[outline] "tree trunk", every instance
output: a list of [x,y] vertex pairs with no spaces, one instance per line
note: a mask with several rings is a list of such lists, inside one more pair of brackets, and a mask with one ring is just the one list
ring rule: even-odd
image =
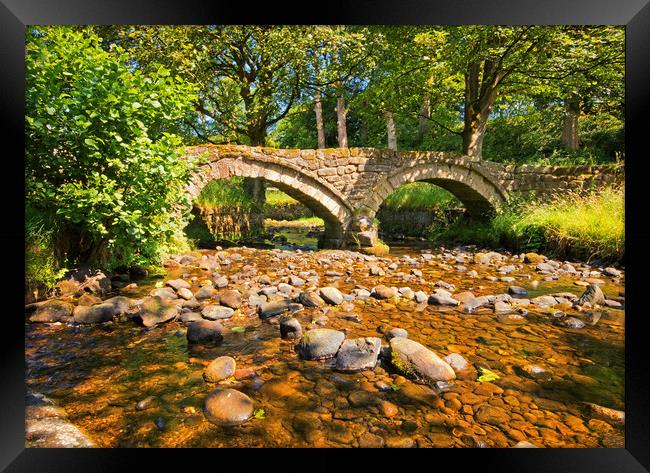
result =
[[483,80],[479,87],[479,77],[481,65],[477,62],[470,65],[465,76],[464,128],[462,133],[463,141],[463,154],[475,158],[482,159],[482,146],[489,115],[497,94],[496,83],[485,82],[487,76],[492,64],[486,62],[484,65]]
[[397,141],[396,128],[393,113],[394,112],[390,111],[385,112],[387,127],[387,142],[389,150],[397,150]]
[[562,134],[562,143],[567,150],[576,151],[579,149],[579,137],[578,122],[580,111],[579,99],[575,96],[565,100],[566,112],[564,119]]
[[420,110],[419,119],[417,142],[420,146],[423,144],[425,135],[427,132],[429,124],[428,120],[431,116],[431,107],[430,102],[431,96],[427,91],[423,97],[423,99]]
[[321,149],[326,148],[324,120],[323,118],[322,99],[321,90],[320,86],[316,86],[314,101],[314,108],[316,116],[316,124],[318,140],[318,148]]
[[[264,178],[244,178],[244,189],[248,195],[252,198],[255,203],[258,210],[253,212],[253,229],[256,231],[262,227],[262,208],[265,202],[265,192],[266,188]],[[266,130],[261,127],[251,127],[247,130],[249,131],[248,135],[251,146],[265,146]]]
[[348,142],[346,122],[346,118],[347,112],[345,108],[345,99],[343,93],[343,88],[340,82],[337,86],[337,102],[336,106],[337,120],[337,129],[338,143],[340,148],[348,148]]

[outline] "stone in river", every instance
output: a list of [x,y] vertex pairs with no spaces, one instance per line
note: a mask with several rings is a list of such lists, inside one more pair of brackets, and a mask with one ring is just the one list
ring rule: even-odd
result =
[[342,303],[344,299],[342,293],[338,289],[334,287],[329,286],[325,287],[319,289],[319,293],[320,297],[324,299],[328,304],[334,305],[338,305]]
[[608,276],[616,278],[621,276],[621,271],[618,270],[612,267],[608,267],[603,270],[603,274],[607,275]]
[[289,277],[289,283],[291,286],[298,287],[305,285],[305,280],[297,276],[293,275],[292,275],[290,276]]
[[527,441],[522,441],[524,440],[520,441],[511,448],[540,448],[535,445]]
[[225,307],[220,305],[211,304],[204,307],[201,312],[202,316],[207,319],[212,320],[226,319],[232,317],[234,313],[233,309],[229,307]]
[[86,293],[85,293],[81,295],[77,301],[77,305],[86,306],[90,306],[96,304],[98,304],[102,302],[101,298],[98,297],[94,295]]
[[303,304],[306,307],[320,307],[325,305],[325,301],[315,292],[309,291],[311,292],[304,292],[300,294],[299,298],[299,302]]
[[553,272],[555,271],[555,267],[548,263],[543,262],[536,264],[536,267],[537,271],[545,273],[549,272]]
[[503,424],[508,422],[509,418],[506,412],[502,409],[491,405],[486,404],[479,407],[479,408],[474,417],[475,417],[476,421],[482,424],[488,424],[496,426]]
[[457,353],[452,353],[443,358],[444,361],[450,365],[455,372],[459,372],[464,370],[468,367],[468,363],[463,356]]
[[171,287],[175,290],[177,291],[181,288],[184,288],[189,289],[192,285],[186,281],[182,279],[176,279],[174,280],[170,280],[166,282],[167,285]]
[[428,298],[428,295],[423,291],[418,291],[414,293],[415,301],[420,304],[427,302]]
[[203,319],[200,313],[194,312],[183,312],[180,316],[180,320],[185,323],[191,323],[203,320]]
[[547,380],[552,377],[552,373],[544,368],[537,365],[526,365],[521,368],[526,374],[529,378],[540,380]]
[[620,424],[625,424],[625,412],[604,407],[596,404],[590,403],[589,405],[593,413],[599,417]]
[[146,328],[172,320],[179,314],[179,307],[175,301],[164,299],[158,296],[145,298],[140,305],[138,315]]
[[310,360],[324,359],[334,357],[338,351],[346,335],[342,332],[330,329],[315,329],[305,332],[305,333],[296,347],[296,351],[304,358]]
[[437,381],[446,381],[455,379],[455,373],[452,367],[433,352],[423,345],[411,339],[401,337],[397,337],[390,340],[391,358],[391,363],[402,372],[413,376],[429,383],[434,383]]
[[203,286],[202,288],[198,290],[194,296],[197,299],[204,299],[211,298],[212,296],[216,291],[212,285],[211,284],[209,285]]
[[506,302],[502,301],[495,301],[494,306],[494,313],[498,315],[503,315],[511,313],[513,309],[511,305]]
[[234,309],[240,308],[242,304],[242,297],[241,293],[237,290],[228,290],[222,291],[219,295],[219,303],[224,306]]
[[386,338],[390,340],[391,339],[395,337],[401,337],[408,338],[408,333],[405,329],[399,328],[391,328],[386,334]]
[[264,303],[259,306],[259,318],[266,319],[278,315],[290,310],[291,304],[291,300],[286,299],[282,300]]
[[113,305],[109,303],[103,303],[92,306],[79,306],[75,307],[73,314],[75,322],[81,324],[92,324],[106,322],[112,320],[115,309]]
[[226,356],[222,356],[213,360],[206,368],[203,374],[204,379],[209,382],[218,382],[227,378],[233,375],[236,369],[236,362],[232,357]]
[[361,338],[345,340],[341,345],[336,358],[336,369],[340,371],[358,371],[370,369],[375,369],[381,346],[381,342],[379,338],[375,337],[367,337]]
[[174,299],[178,298],[176,292],[172,289],[168,287],[163,287],[165,288],[159,288],[152,290],[149,294],[150,296],[155,297],[159,297],[165,299]]
[[204,411],[206,418],[212,423],[223,426],[230,426],[239,425],[247,421],[253,415],[253,401],[246,395],[234,389],[217,389],[208,395],[205,400]]
[[389,299],[395,295],[395,289],[391,288],[384,285],[378,285],[371,291],[371,296],[378,299]]
[[524,255],[524,262],[527,263],[537,264],[538,263],[542,263],[545,261],[545,257],[536,253],[532,252]]
[[190,300],[194,297],[192,292],[187,288],[181,287],[183,288],[181,288],[177,290],[177,294],[182,298],[186,300]]
[[280,329],[281,339],[299,339],[302,335],[302,329],[299,321],[292,317],[288,317],[282,320],[281,320],[279,325]]
[[51,301],[39,307],[36,311],[30,318],[30,322],[36,322],[47,323],[56,322],[71,315],[73,311],[73,305],[69,303],[55,300],[56,301]]
[[518,286],[511,286],[507,289],[511,295],[518,296],[525,296],[529,293],[528,292],[525,288]]
[[156,397],[154,396],[148,396],[148,397],[140,401],[136,404],[136,410],[140,411],[145,410],[152,406],[156,399]]
[[434,293],[429,296],[428,300],[428,304],[433,305],[445,305],[456,306],[461,302],[443,293]]
[[587,301],[591,304],[603,304],[605,300],[605,296],[599,286],[595,284],[590,284],[582,295],[577,302],[578,305],[584,305]]
[[127,311],[131,306],[133,302],[130,298],[123,296],[116,296],[105,300],[103,303],[107,303],[113,305],[114,311],[114,315],[119,315]]
[[565,327],[572,329],[580,329],[584,327],[585,323],[579,319],[578,319],[574,317],[568,317],[568,318],[561,320],[560,324]]
[[383,438],[377,435],[373,434],[369,432],[365,432],[359,439],[359,448],[384,448],[385,442]]
[[225,276],[220,276],[220,277],[214,280],[214,285],[218,288],[220,289],[226,287],[228,284],[228,278]]
[[187,332],[188,343],[204,344],[207,343],[220,343],[223,339],[223,334],[222,336],[223,328],[218,321],[213,321],[201,320],[203,321],[194,322],[189,325]]

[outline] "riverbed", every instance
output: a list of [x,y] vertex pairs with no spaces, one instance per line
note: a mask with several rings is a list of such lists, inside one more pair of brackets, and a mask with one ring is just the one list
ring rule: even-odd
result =
[[[222,319],[223,341],[218,344],[188,344],[186,323],[179,318],[147,328],[126,313],[102,324],[26,323],[26,380],[28,391],[47,396],[77,429],[99,447],[397,447],[623,447],[623,422],[609,411],[624,412],[624,271],[612,273],[578,262],[544,261],[549,267],[525,260],[522,255],[471,248],[397,247],[385,258],[368,257],[352,251],[314,251],[315,241],[294,229],[301,241],[292,237],[274,249],[234,248],[198,251],[183,259],[178,255],[163,277],[137,280],[130,286],[102,295],[103,299],[121,294],[136,303],[171,280],[184,279],[193,293],[225,276],[227,285],[214,291],[239,290],[243,301],[230,318]],[[280,287],[281,291],[266,290],[269,299],[299,299],[299,293],[325,287],[336,287],[346,298],[342,303],[311,307],[295,305],[290,310],[304,331],[325,328],[344,332],[345,338],[378,337],[387,348],[391,330],[397,328],[441,358],[457,353],[466,364],[449,382],[426,382],[400,370],[382,355],[374,368],[348,373],[336,369],[335,358],[307,361],[296,352],[296,340],[281,339],[278,323],[286,314],[262,319],[254,302],[263,288]],[[239,426],[218,425],[208,420],[203,409],[208,393],[230,387],[250,397],[255,413]],[[491,301],[468,311],[469,302],[448,306],[413,300],[412,292],[436,293],[462,297],[497,296]],[[203,379],[207,364],[221,355],[232,357],[236,363],[234,375],[214,384]],[[590,283],[599,286],[608,304],[575,304]],[[401,289],[386,299],[376,298],[372,289],[378,286]],[[207,301],[202,300],[199,307],[182,307],[183,313],[200,313]],[[542,304],[538,296],[553,295],[557,304]],[[305,284],[291,289],[289,276],[297,276]],[[510,296],[512,285],[526,291]],[[47,446],[28,438],[27,446]]]

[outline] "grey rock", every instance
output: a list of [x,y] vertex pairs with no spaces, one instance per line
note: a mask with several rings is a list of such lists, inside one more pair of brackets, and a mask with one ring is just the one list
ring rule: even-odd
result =
[[408,375],[410,375],[429,383],[434,383],[437,381],[448,381],[456,378],[453,368],[436,354],[423,345],[411,339],[401,337],[397,337],[390,340],[391,362],[397,369]]
[[330,358],[335,356],[345,337],[344,333],[339,331],[328,329],[316,329],[305,332],[295,349],[303,358],[311,360]]
[[166,282],[167,285],[171,287],[175,290],[177,291],[181,288],[184,288],[189,289],[192,285],[186,281],[182,279],[176,279],[174,280],[170,280]]
[[464,370],[468,367],[468,363],[463,356],[457,353],[451,353],[443,358],[443,360],[450,365],[455,372],[459,372]]
[[262,319],[266,319],[275,316],[279,315],[290,310],[291,301],[287,299],[276,301],[263,303],[263,304],[259,306],[259,317]]
[[334,305],[338,305],[342,303],[344,299],[342,293],[338,289],[334,287],[329,286],[325,287],[319,289],[319,295],[329,304]]
[[187,331],[187,335],[188,343],[195,344],[220,343],[223,339],[223,328],[219,322],[203,320],[196,322],[190,324]]
[[298,320],[292,317],[288,317],[281,320],[279,325],[280,329],[281,339],[299,339],[302,335],[302,328]]
[[372,369],[376,366],[381,346],[381,342],[379,338],[375,337],[367,337],[365,338],[350,339],[343,341],[336,357],[336,369],[340,371],[351,372]]
[[236,362],[234,358],[227,356],[221,356],[211,361],[204,371],[203,376],[207,382],[218,382],[228,378],[233,375],[236,369]]
[[226,319],[232,317],[234,313],[234,309],[219,305],[211,304],[204,307],[201,312],[202,316],[207,319],[212,320]]
[[76,323],[83,324],[92,324],[106,322],[112,320],[115,310],[114,304],[106,303],[103,303],[92,306],[76,306],[73,313],[74,320]]

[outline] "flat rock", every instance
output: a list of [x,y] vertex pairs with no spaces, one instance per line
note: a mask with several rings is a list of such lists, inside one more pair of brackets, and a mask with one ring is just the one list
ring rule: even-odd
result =
[[224,306],[234,309],[240,308],[242,304],[242,296],[239,291],[234,289],[226,290],[219,293],[219,303]]
[[76,306],[73,313],[74,320],[76,323],[83,324],[92,324],[106,322],[112,320],[115,310],[114,306],[109,303],[103,303],[90,306]]
[[344,340],[345,334],[339,331],[330,329],[315,329],[306,331],[296,347],[296,351],[305,359],[313,360],[330,358],[335,356]]
[[175,290],[177,291],[181,288],[184,288],[189,289],[192,285],[186,281],[182,279],[176,279],[174,280],[170,280],[166,282],[167,285],[171,287]]
[[307,292],[302,292],[299,297],[299,302],[303,304],[306,307],[320,307],[326,304],[325,300],[319,296],[316,292],[311,291]]
[[342,303],[344,299],[342,293],[338,289],[334,287],[329,286],[325,287],[319,289],[319,294],[322,299],[329,304],[334,305],[338,305]]
[[179,307],[175,302],[156,296],[145,298],[140,305],[138,315],[145,327],[149,327],[170,321],[177,317],[179,313]]
[[50,323],[59,321],[63,318],[68,317],[72,314],[74,308],[73,305],[67,302],[59,301],[51,301],[39,307],[29,319],[30,322],[43,323]]
[[291,306],[291,300],[286,299],[277,301],[265,302],[259,306],[259,318],[266,319],[275,316],[279,315],[290,310]]
[[387,299],[392,298],[395,294],[395,289],[391,288],[384,285],[375,286],[371,292],[371,296],[378,299]]
[[455,372],[451,366],[432,351],[423,345],[411,339],[401,337],[397,337],[390,340],[391,358],[391,363],[398,369],[404,373],[415,377],[429,383],[434,383],[437,381],[446,381],[455,379]]
[[201,312],[202,316],[207,319],[211,320],[215,320],[226,319],[232,317],[234,313],[234,309],[232,308],[214,304],[211,304],[204,307]]
[[381,346],[381,342],[379,338],[375,337],[366,337],[364,338],[350,339],[343,341],[338,351],[336,358],[336,369],[340,371],[351,372],[372,369],[376,366]]

